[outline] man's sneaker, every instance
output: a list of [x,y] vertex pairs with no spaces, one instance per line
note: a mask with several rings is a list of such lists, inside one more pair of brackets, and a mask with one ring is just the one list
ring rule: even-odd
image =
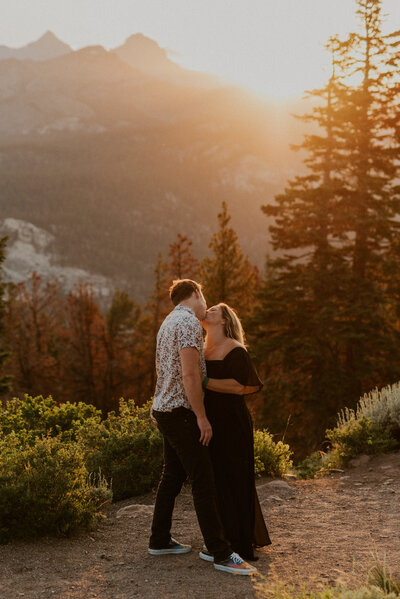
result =
[[214,558],[213,554],[210,553],[205,545],[203,545],[203,549],[200,551],[199,556],[202,559],[209,562],[214,562]]
[[234,552],[227,559],[223,561],[218,563],[214,563],[214,567],[218,570],[240,575],[250,575],[256,573],[257,569],[250,565],[241,558],[238,554]]
[[159,555],[178,554],[182,554],[190,552],[192,547],[189,545],[184,545],[179,543],[175,540],[171,538],[171,539],[167,547],[159,549],[148,548],[148,553],[152,555]]

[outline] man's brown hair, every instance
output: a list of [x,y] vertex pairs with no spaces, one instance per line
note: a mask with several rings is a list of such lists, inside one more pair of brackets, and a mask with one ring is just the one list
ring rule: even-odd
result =
[[174,280],[169,290],[169,293],[172,303],[176,306],[182,301],[189,298],[196,291],[201,292],[202,288],[201,284],[198,283],[190,279],[181,279],[177,280]]

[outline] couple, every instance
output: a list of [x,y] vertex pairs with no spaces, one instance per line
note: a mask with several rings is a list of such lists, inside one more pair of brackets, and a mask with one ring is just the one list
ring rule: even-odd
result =
[[[214,564],[216,569],[236,574],[249,575],[257,570],[243,559],[254,560],[254,546],[266,546],[270,541],[256,493],[254,478],[253,432],[251,419],[243,396],[258,391],[262,386],[244,346],[244,336],[240,322],[234,311],[225,304],[216,305],[207,310],[200,284],[189,279],[174,281],[170,291],[170,296],[175,308],[165,319],[158,332],[156,357],[157,381],[152,411],[152,416],[164,438],[164,468],[156,497],[149,551],[153,555],[180,554],[189,552],[191,548],[172,539],[170,533],[175,500],[187,478],[191,479],[194,504],[205,545],[200,553],[201,558]],[[201,322],[207,334],[204,347]]]

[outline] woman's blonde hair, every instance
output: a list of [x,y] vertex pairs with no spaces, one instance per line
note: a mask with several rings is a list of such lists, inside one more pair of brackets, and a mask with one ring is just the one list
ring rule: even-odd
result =
[[240,320],[233,308],[224,303],[220,303],[217,305],[221,307],[221,313],[224,320],[224,329],[225,335],[229,338],[235,339],[243,345],[246,346],[244,331]]

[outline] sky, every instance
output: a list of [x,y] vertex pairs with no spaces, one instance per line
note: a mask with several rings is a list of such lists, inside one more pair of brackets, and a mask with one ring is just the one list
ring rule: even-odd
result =
[[[50,30],[75,49],[89,45],[100,44],[109,49],[121,45],[129,35],[140,32],[158,42],[161,47],[168,49],[170,57],[184,67],[212,73],[273,100],[291,99],[302,96],[304,90],[324,85],[329,73],[329,57],[323,48],[325,43],[332,34],[344,36],[357,27],[354,0],[0,0],[0,45],[19,47],[39,38],[46,30]],[[382,0],[383,12],[388,15],[383,29],[387,32],[400,29],[400,0]]]

